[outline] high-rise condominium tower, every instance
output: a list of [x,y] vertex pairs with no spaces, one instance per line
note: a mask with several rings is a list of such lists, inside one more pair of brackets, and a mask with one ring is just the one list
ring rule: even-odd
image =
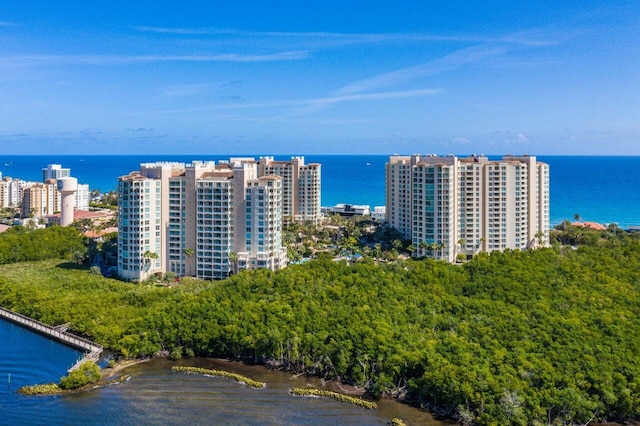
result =
[[535,156],[504,156],[500,161],[493,161],[484,156],[473,156],[461,159],[454,156],[396,156],[391,156],[386,166],[386,206],[388,222],[413,244],[416,256],[428,256],[453,262],[461,254],[469,257],[477,252],[510,249],[525,249],[548,244],[549,238],[549,166],[537,161]]
[[42,173],[43,177],[42,182],[46,182],[52,179],[57,179],[65,177],[69,177],[71,174],[69,168],[64,168],[59,164],[50,164],[46,166],[48,167],[42,169]]
[[219,279],[227,277],[238,270],[259,268],[280,269],[286,266],[286,251],[282,246],[282,179],[279,175],[259,177],[257,163],[251,159],[233,159],[217,165],[213,162],[171,163],[158,163],[142,164],[140,170],[118,179],[119,204],[118,271],[121,278],[142,280],[155,273],[173,272],[180,276],[187,275],[207,279]]
[[320,199],[321,173],[321,165],[317,163],[305,164],[304,157],[293,157],[288,161],[276,161],[271,157],[261,157],[257,164],[259,176],[277,175],[282,177],[283,195],[283,217],[288,220],[303,222],[310,222],[314,224],[319,224],[321,220],[321,203]]

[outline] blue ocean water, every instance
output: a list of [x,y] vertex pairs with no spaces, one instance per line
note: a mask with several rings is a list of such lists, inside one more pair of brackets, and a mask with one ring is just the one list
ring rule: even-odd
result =
[[[67,370],[82,356],[81,352],[28,330],[5,320],[0,318],[0,424],[28,424],[33,422],[33,410],[50,402],[36,399],[21,397],[15,393],[21,386],[54,382],[58,382],[61,377],[67,374]],[[20,400],[20,404],[15,403]]]
[[[640,225],[640,156],[538,156],[539,160],[550,164],[550,219],[552,226],[566,219],[572,220],[577,213],[585,220],[603,223],[616,223],[620,226]],[[0,170],[3,176],[40,181],[42,168],[51,163],[57,163],[71,169],[71,173],[82,183],[88,183],[92,189],[99,189],[105,192],[116,188],[118,177],[138,169],[141,162],[161,161],[224,160],[233,155],[215,156],[189,155],[165,156],[152,155],[137,156],[0,156]],[[310,155],[305,157],[306,163],[317,162],[322,164],[322,206],[332,206],[338,203],[365,204],[373,206],[385,204],[385,175],[384,166],[389,156],[373,155],[341,156],[328,156]],[[276,156],[276,159],[289,159],[285,156]]]

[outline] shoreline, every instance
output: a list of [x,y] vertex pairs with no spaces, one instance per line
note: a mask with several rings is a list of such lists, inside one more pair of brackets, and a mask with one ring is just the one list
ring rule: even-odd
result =
[[[49,388],[48,392],[32,392],[28,393],[18,392],[24,396],[63,396],[85,392],[127,382],[139,374],[147,374],[145,369],[149,369],[157,374],[164,374],[176,365],[191,366],[196,365],[203,368],[216,369],[238,374],[264,382],[270,387],[280,388],[286,387],[288,395],[291,388],[317,389],[323,391],[330,391],[334,390],[345,396],[352,395],[357,398],[364,393],[363,389],[344,384],[334,380],[324,380],[318,376],[303,374],[294,374],[290,371],[274,369],[265,364],[254,364],[227,358],[197,357],[184,358],[179,361],[160,356],[146,358],[126,358],[118,360],[110,367],[102,368],[100,379],[96,382],[75,389],[67,390],[60,389],[57,385],[50,384],[38,385],[44,389]],[[380,414],[389,418],[402,418],[408,420],[414,419],[418,424],[441,425],[442,421],[436,420],[435,416],[428,411],[400,401],[395,398],[383,397],[377,401]]]
[[58,383],[48,383],[24,386],[17,390],[17,393],[27,396],[49,396],[69,394],[87,391],[127,381],[131,377],[127,375],[116,377],[117,373],[131,366],[144,363],[149,361],[153,358],[139,359],[132,359],[128,358],[116,362],[112,367],[107,367],[101,370],[99,379],[95,382],[73,389],[63,389],[59,387]]

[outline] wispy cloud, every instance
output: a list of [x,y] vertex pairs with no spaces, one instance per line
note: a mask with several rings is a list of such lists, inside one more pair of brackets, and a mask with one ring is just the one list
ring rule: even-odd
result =
[[410,90],[386,92],[381,92],[361,94],[352,94],[320,98],[308,100],[306,108],[289,115],[285,118],[313,113],[333,105],[345,102],[362,101],[374,101],[396,99],[416,98],[436,95],[442,92],[442,89],[417,89],[415,90]]
[[455,137],[451,139],[450,138],[451,143],[456,144],[468,144],[472,141],[468,138],[464,137]]
[[530,143],[530,139],[521,132],[503,131],[496,131],[491,134],[491,140],[494,142],[499,142],[507,144],[526,144]]
[[167,96],[177,97],[182,96],[192,96],[201,94],[207,91],[215,85],[207,83],[200,83],[198,84],[181,84],[173,85],[164,89],[163,93]]
[[454,52],[441,58],[436,59],[423,64],[377,75],[373,77],[355,82],[343,87],[335,92],[338,95],[366,92],[373,90],[400,84],[408,82],[416,79],[425,77],[456,69],[466,64],[472,63],[488,57],[503,54],[509,49],[505,46],[488,46],[482,45],[463,49]]
[[246,103],[221,104],[194,108],[175,110],[148,111],[143,113],[159,114],[170,113],[201,112],[219,110],[233,110],[288,107],[298,107],[300,106],[308,108],[293,115],[300,115],[304,113],[309,113],[328,106],[345,102],[366,101],[373,101],[408,98],[415,98],[431,96],[441,93],[442,89],[437,88],[435,89],[421,89],[401,91],[383,92],[364,94],[357,94],[306,99],[282,100],[260,102]]
[[240,54],[232,53],[212,55],[36,55],[6,56],[0,59],[0,63],[15,65],[46,64],[97,65],[101,66],[116,65],[124,65],[159,62],[254,62],[285,61],[301,60],[309,57],[308,53],[303,51],[286,51],[267,54]]
[[512,51],[530,48],[537,48],[557,45],[567,38],[573,35],[569,34],[562,34],[544,29],[534,29],[511,34],[506,36],[490,38],[475,37],[451,37],[446,40],[477,42],[480,43],[460,49],[441,57],[422,64],[376,75],[372,77],[354,82],[333,92],[338,95],[361,93],[410,82],[417,79],[439,74],[457,69],[470,64],[490,58],[494,59]]
[[241,38],[263,38],[308,39],[331,41],[339,41],[345,43],[370,43],[393,42],[412,42],[437,41],[484,43],[495,42],[501,42],[528,45],[545,45],[558,43],[555,38],[542,31],[526,31],[506,36],[491,36],[457,34],[449,35],[443,35],[417,32],[397,33],[352,33],[330,32],[319,32],[251,31],[232,29],[208,28],[136,26],[132,28],[138,32],[183,36],[223,36]]

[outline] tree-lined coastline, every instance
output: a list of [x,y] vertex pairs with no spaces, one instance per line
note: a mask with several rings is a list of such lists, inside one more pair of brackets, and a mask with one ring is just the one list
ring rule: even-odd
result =
[[462,266],[427,260],[391,262],[379,265],[368,259],[352,265],[325,257],[275,273],[267,271],[245,272],[216,283],[185,279],[181,286],[169,287],[130,284],[102,277],[72,262],[56,260],[17,263],[0,267],[0,305],[50,324],[71,323],[72,329],[127,357],[146,357],[164,350],[179,356],[211,356],[237,359],[332,378],[366,387],[371,396],[389,393],[468,424],[584,423],[590,420],[620,420],[638,417],[640,401],[640,309],[640,242],[614,229],[596,234],[572,229],[567,237],[587,242],[577,249],[566,246],[531,251],[481,254]]

